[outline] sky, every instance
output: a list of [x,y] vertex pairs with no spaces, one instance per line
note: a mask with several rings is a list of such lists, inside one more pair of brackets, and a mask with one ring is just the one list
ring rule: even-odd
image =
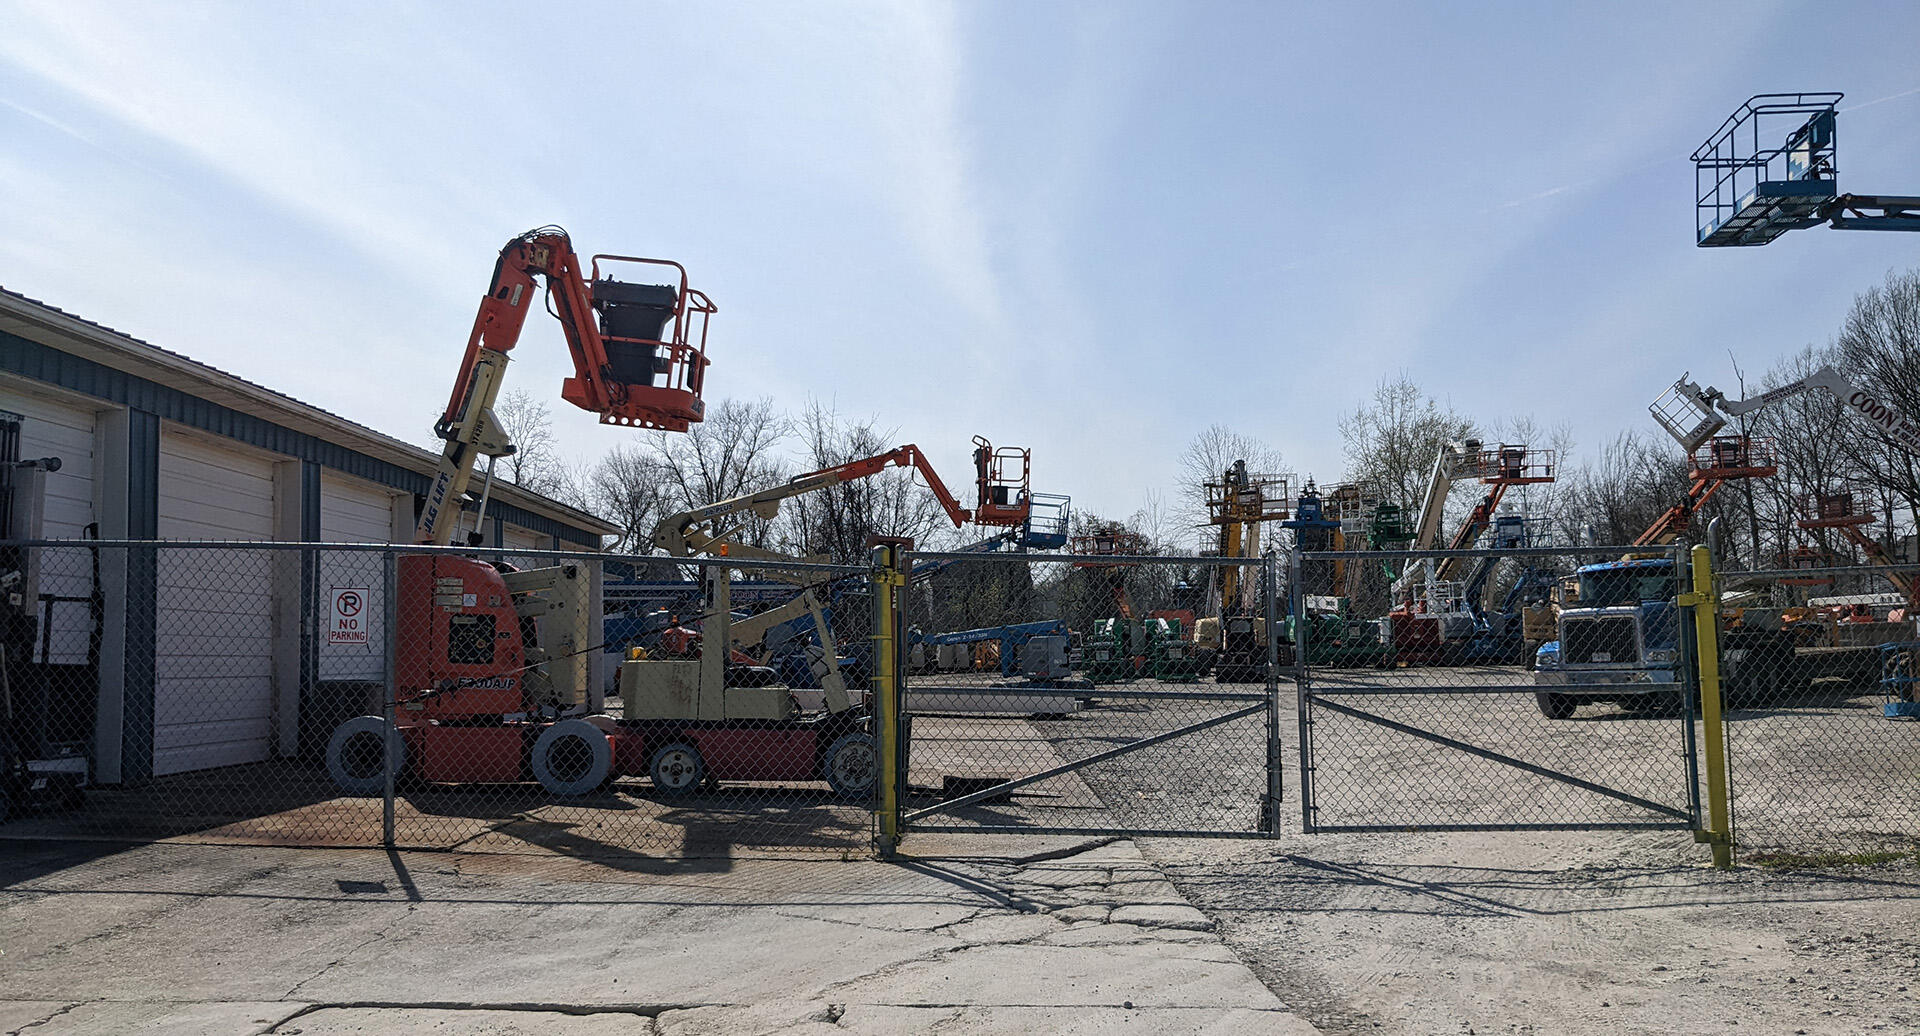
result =
[[[842,3],[96,3],[0,1],[0,284],[414,442],[427,442],[500,245],[529,227],[564,225],[579,250],[675,258],[715,302],[707,399],[768,397],[795,411],[815,399],[922,446],[950,483],[967,482],[971,436],[1032,448],[1035,490],[1072,494],[1077,509],[1118,516],[1176,492],[1179,453],[1210,423],[1268,440],[1299,474],[1335,482],[1344,468],[1338,424],[1383,378],[1405,373],[1435,397],[1487,426],[1521,415],[1566,431],[1586,454],[1624,430],[1656,432],[1645,407],[1684,371],[1724,387],[1834,333],[1855,293],[1920,263],[1920,235],[1804,230],[1757,250],[1694,247],[1692,151],[1751,93],[1845,90],[1838,134],[1841,191],[1920,195],[1920,5],[1909,3]],[[629,435],[558,399],[570,365],[557,323],[536,315],[515,352],[509,384],[550,402],[564,455],[589,460]]]

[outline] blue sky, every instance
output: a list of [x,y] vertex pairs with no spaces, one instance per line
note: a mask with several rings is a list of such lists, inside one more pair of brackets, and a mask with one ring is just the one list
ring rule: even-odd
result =
[[[1336,479],[1343,467],[1336,424],[1382,376],[1403,370],[1466,414],[1489,423],[1524,413],[1568,428],[1587,451],[1626,427],[1653,431],[1644,406],[1685,369],[1727,386],[1731,351],[1751,374],[1836,327],[1854,293],[1920,261],[1920,235],[1803,231],[1762,249],[1695,249],[1689,152],[1749,93],[1844,89],[1839,158],[1843,191],[1920,194],[1920,5],[1888,4],[606,4],[158,4],[0,3],[0,283],[417,442],[439,409],[496,250],[510,235],[549,222],[569,228],[579,249],[675,257],[716,301],[709,397],[768,395],[794,409],[817,397],[920,443],[951,481],[964,481],[970,435],[1034,448],[1035,486],[1112,515],[1172,490],[1179,450],[1210,422],[1267,438],[1298,472]],[[530,322],[510,382],[551,401],[568,455],[590,458],[622,435],[558,400],[568,362],[555,325]]]

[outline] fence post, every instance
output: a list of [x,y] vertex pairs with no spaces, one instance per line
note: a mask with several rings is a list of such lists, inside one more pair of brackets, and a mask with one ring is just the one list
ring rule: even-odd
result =
[[1292,643],[1298,730],[1299,774],[1298,781],[1303,833],[1314,833],[1312,781],[1313,769],[1311,744],[1312,738],[1310,707],[1310,676],[1307,662],[1310,625],[1305,616],[1301,553],[1298,549],[1290,552],[1288,571],[1289,593],[1289,617],[1292,622]]
[[1722,710],[1717,629],[1719,606],[1708,546],[1696,544],[1691,551],[1692,593],[1681,595],[1679,603],[1694,610],[1708,799],[1708,823],[1705,831],[1695,831],[1695,840],[1711,844],[1714,867],[1729,870],[1733,865],[1733,842],[1729,810],[1728,773]]
[[878,850],[884,858],[892,856],[902,838],[900,804],[900,662],[898,589],[907,583],[902,567],[902,551],[898,544],[879,544],[872,549],[872,574],[874,608],[872,641],[874,646],[870,685],[878,753],[877,794]]
[[395,622],[398,614],[396,577],[397,559],[390,551],[381,555],[383,559],[383,602],[385,645],[385,685],[383,706],[384,728],[382,738],[383,768],[383,846],[388,849],[395,848],[395,762],[393,750],[397,736],[395,715],[397,642],[400,632]]
[[1259,820],[1260,829],[1271,838],[1280,837],[1280,812],[1284,789],[1278,694],[1279,634],[1277,558],[1270,549],[1262,560],[1262,592],[1264,604],[1266,659],[1266,712],[1267,784]]

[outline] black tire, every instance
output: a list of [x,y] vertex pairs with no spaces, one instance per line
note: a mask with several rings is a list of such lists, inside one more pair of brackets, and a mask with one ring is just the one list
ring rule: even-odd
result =
[[648,771],[657,794],[672,798],[684,797],[700,787],[705,779],[704,760],[695,744],[689,741],[675,741],[659,747],[651,754]]
[[325,753],[326,769],[338,788],[347,795],[362,796],[383,795],[385,787],[384,759],[381,746],[383,732],[390,745],[396,780],[406,771],[406,743],[397,729],[389,730],[384,719],[377,716],[361,716],[343,722],[331,735]]
[[872,796],[877,779],[879,760],[876,741],[871,734],[856,732],[842,736],[831,744],[821,758],[822,776],[840,798],[848,800],[865,800]]
[[1558,720],[1570,719],[1578,708],[1577,701],[1570,695],[1541,692],[1536,694],[1536,700],[1541,713],[1548,718]]
[[590,794],[603,788],[612,777],[612,747],[606,733],[584,719],[563,720],[548,727],[539,736],[530,752],[530,767],[537,780],[551,794],[561,797],[575,797]]

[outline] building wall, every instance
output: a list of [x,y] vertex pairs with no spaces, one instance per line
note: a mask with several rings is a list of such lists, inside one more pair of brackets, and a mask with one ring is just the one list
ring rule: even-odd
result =
[[[97,590],[105,609],[95,640],[97,606],[57,604],[48,612],[51,635],[44,662],[98,667],[93,750],[96,780],[114,783],[311,751],[316,715],[331,729],[325,687],[375,684],[385,678],[384,630],[369,630],[370,645],[328,647],[320,635],[329,588],[345,584],[370,590],[369,613],[382,615],[379,554],[336,551],[304,566],[297,552],[234,550],[196,556],[185,551],[94,551],[78,546],[47,550],[41,592],[81,602]],[[422,473],[0,330],[0,409],[22,416],[22,457],[59,456],[62,470],[48,475],[43,536],[79,540],[93,524],[102,538],[317,541],[377,543],[410,541],[415,497],[429,482]],[[496,501],[488,509],[498,521],[494,542],[532,549],[594,549],[598,534]]]

